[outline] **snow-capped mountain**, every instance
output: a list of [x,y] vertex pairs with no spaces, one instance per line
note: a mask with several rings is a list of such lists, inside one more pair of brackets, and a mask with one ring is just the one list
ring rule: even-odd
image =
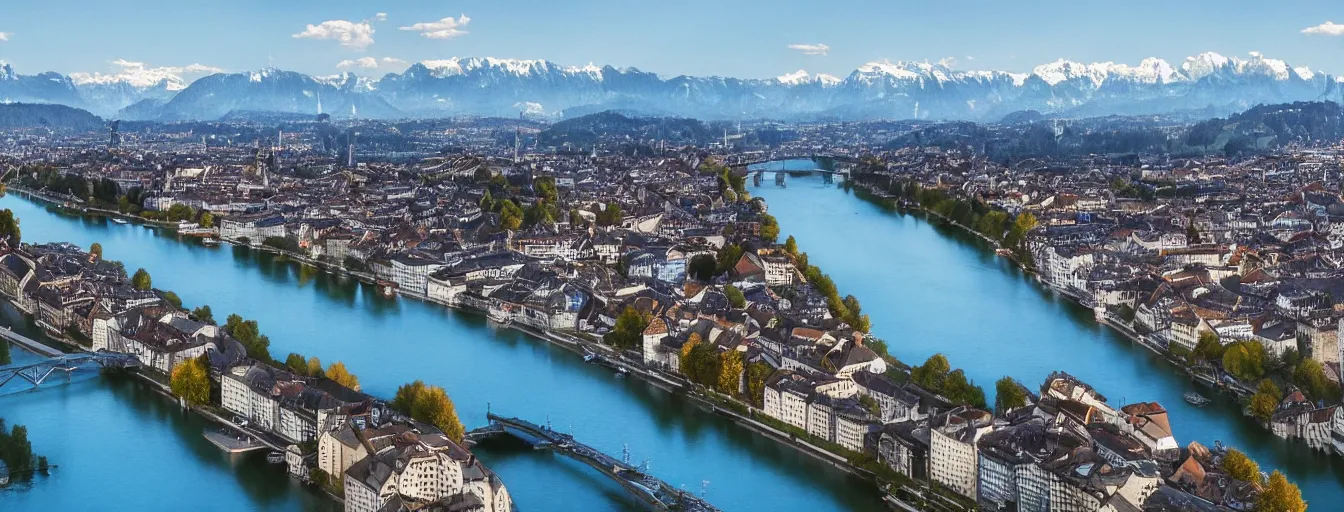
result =
[[1011,112],[1029,110],[1072,116],[1161,113],[1188,109],[1220,114],[1244,109],[1256,104],[1340,98],[1338,78],[1253,52],[1244,58],[1202,53],[1175,65],[1159,58],[1147,58],[1135,65],[1109,62],[1083,63],[1061,60],[1037,66],[1028,73],[962,70],[926,62],[870,62],[842,78],[803,70],[768,79],[689,76],[664,77],[637,69],[595,65],[565,66],[542,60],[459,58],[421,61],[402,72],[374,78],[345,73],[324,78],[271,69],[254,72],[213,74],[188,83],[177,72],[128,66],[119,74],[19,75],[7,66],[0,67],[0,100],[62,103],[106,114],[134,104],[120,114],[125,117],[171,119],[213,119],[233,110],[258,110],[354,117],[428,117],[459,114],[509,116],[525,111],[528,115],[557,117],[608,109],[712,119],[821,117],[845,119],[892,118],[993,120]]

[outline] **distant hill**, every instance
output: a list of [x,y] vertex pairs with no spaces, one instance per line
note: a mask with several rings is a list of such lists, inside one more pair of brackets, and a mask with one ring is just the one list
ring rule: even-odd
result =
[[670,117],[639,117],[629,116],[613,111],[604,111],[558,122],[540,133],[539,141],[542,146],[562,146],[566,144],[576,147],[590,146],[603,136],[625,136],[632,140],[647,139],[659,139],[674,143],[702,143],[715,138],[712,130],[703,122],[693,119]]
[[0,105],[0,129],[18,129],[45,128],[66,131],[96,131],[104,129],[104,120],[87,111],[62,105],[47,104],[7,103]]

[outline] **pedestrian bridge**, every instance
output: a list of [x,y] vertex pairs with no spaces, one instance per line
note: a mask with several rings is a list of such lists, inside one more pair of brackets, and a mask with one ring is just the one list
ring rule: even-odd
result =
[[719,510],[700,497],[672,486],[623,461],[611,457],[594,448],[577,441],[570,435],[553,431],[549,426],[540,426],[519,418],[507,418],[488,413],[489,425],[468,433],[465,440],[473,444],[483,439],[499,435],[509,435],[527,442],[537,449],[549,449],[593,467],[615,481],[654,510],[670,510],[704,512],[715,512]]
[[99,351],[71,354],[63,354],[33,362],[0,366],[0,388],[16,378],[30,383],[34,388],[39,387],[54,375],[67,376],[82,371],[96,371],[108,368],[130,368],[140,366],[139,360],[134,356],[117,352]]

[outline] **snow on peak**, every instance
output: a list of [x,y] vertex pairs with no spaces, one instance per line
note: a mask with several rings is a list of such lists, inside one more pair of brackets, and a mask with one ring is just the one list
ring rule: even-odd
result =
[[137,89],[163,88],[169,91],[177,91],[185,88],[190,82],[184,75],[201,75],[221,72],[221,69],[200,64],[193,64],[186,66],[172,66],[150,67],[144,63],[119,59],[111,62],[119,68],[117,72],[105,74],[98,72],[78,72],[69,74],[72,81],[76,86],[125,84]]
[[1222,69],[1229,64],[1230,59],[1214,52],[1205,52],[1195,56],[1188,57],[1181,66],[1182,71],[1190,80],[1198,80],[1213,73]]
[[800,69],[798,71],[779,76],[775,80],[784,85],[800,85],[805,84],[818,83],[824,86],[832,86],[839,83],[843,80],[832,75],[821,73],[813,75],[804,70]]
[[479,70],[489,70],[501,72],[520,77],[539,75],[554,71],[572,75],[586,75],[596,80],[601,80],[603,76],[602,68],[592,63],[582,66],[573,66],[561,67],[543,59],[524,60],[520,59],[504,59],[491,57],[479,58],[469,58],[453,57],[448,59],[424,60],[419,63],[429,70],[432,76],[441,78],[456,75],[462,75]]
[[1310,69],[1311,68],[1304,66],[1293,68],[1293,72],[1295,73],[1297,77],[1303,80],[1312,80],[1315,76],[1315,72]]
[[1094,86],[1099,86],[1107,77],[1111,69],[1117,66],[1110,62],[1087,64],[1061,59],[1038,66],[1033,69],[1033,74],[1039,77],[1049,85],[1054,86],[1062,82],[1083,78],[1092,82]]

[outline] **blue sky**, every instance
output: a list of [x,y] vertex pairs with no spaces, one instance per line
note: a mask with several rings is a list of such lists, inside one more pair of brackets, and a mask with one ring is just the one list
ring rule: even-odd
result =
[[114,72],[118,60],[146,63],[146,67],[199,65],[233,71],[273,66],[316,74],[329,74],[345,69],[372,76],[402,69],[405,62],[463,56],[548,59],[563,64],[632,66],[666,75],[687,74],[768,78],[801,69],[843,76],[862,63],[883,59],[933,61],[951,57],[957,68],[1028,71],[1035,65],[1062,58],[1086,62],[1109,61],[1132,63],[1153,55],[1177,64],[1187,56],[1208,50],[1236,57],[1252,52],[1344,76],[1344,29],[1327,31],[1341,35],[1303,34],[1303,30],[1332,20],[1344,24],[1344,3],[1237,1],[1208,2],[918,1],[681,0],[674,2],[595,0],[321,0],[198,0],[5,0],[0,25],[0,60],[11,62],[19,72]]

